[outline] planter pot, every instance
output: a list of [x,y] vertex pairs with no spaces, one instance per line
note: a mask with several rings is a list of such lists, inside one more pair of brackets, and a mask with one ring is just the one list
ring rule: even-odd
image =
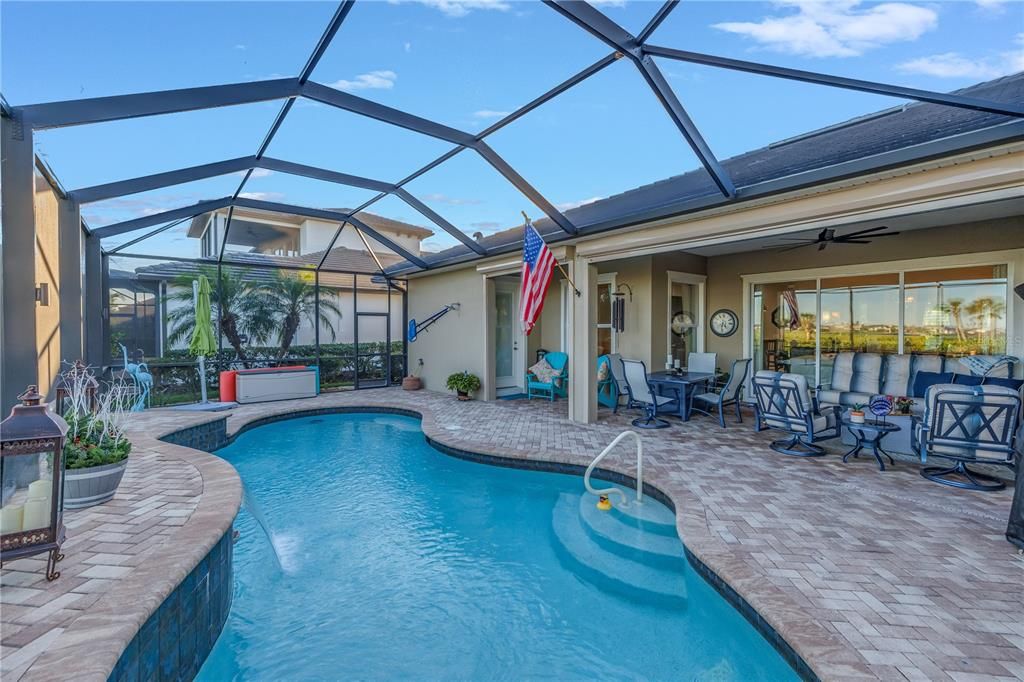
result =
[[865,422],[865,414],[862,412],[850,412],[850,419],[851,423],[861,424]]
[[470,396],[465,392],[461,391],[457,391],[457,394],[458,400],[462,401],[466,401],[470,400]]
[[112,499],[121,480],[127,465],[127,458],[121,462],[93,467],[65,471],[64,496],[64,509],[78,509],[92,506],[103,503]]
[[402,388],[409,391],[421,389],[422,385],[422,381],[419,377],[411,376],[407,376],[402,379]]

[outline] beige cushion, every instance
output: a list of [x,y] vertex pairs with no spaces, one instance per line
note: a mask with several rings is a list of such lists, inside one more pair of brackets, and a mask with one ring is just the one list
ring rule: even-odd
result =
[[[528,369],[529,372],[534,375],[539,382],[551,384],[560,373],[559,371],[554,369],[547,361],[542,359]],[[560,385],[560,381],[554,385]]]

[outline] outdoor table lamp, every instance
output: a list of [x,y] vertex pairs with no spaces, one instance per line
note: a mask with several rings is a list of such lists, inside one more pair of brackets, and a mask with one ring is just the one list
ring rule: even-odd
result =
[[9,417],[0,424],[0,480],[2,484],[2,504],[0,508],[0,563],[48,551],[46,578],[52,581],[60,576],[55,564],[63,558],[60,549],[66,530],[63,524],[63,448],[68,426],[62,417],[48,408],[34,385],[18,397],[22,404],[13,408]]

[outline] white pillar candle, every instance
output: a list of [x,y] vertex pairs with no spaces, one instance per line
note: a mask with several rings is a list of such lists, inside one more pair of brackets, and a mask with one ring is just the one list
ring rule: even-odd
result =
[[666,366],[671,366],[673,361],[673,357],[671,353],[668,353],[666,357]]
[[27,498],[48,498],[51,496],[52,488],[52,481],[44,479],[40,479],[29,484]]
[[681,360],[677,358],[677,359],[674,360],[674,366],[677,370],[681,369]]
[[50,516],[51,506],[49,498],[29,498],[24,505],[23,526],[23,530],[34,530],[48,527],[50,523]]
[[9,505],[0,509],[0,534],[4,534],[20,532],[23,526],[23,505]]

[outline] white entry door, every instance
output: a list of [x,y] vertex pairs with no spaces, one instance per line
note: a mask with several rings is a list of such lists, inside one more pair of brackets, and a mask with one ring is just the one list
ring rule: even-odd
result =
[[494,361],[496,394],[500,396],[523,392],[525,388],[524,382],[525,362],[525,339],[519,319],[519,280],[495,280],[495,302],[496,306],[495,325],[495,357]]

